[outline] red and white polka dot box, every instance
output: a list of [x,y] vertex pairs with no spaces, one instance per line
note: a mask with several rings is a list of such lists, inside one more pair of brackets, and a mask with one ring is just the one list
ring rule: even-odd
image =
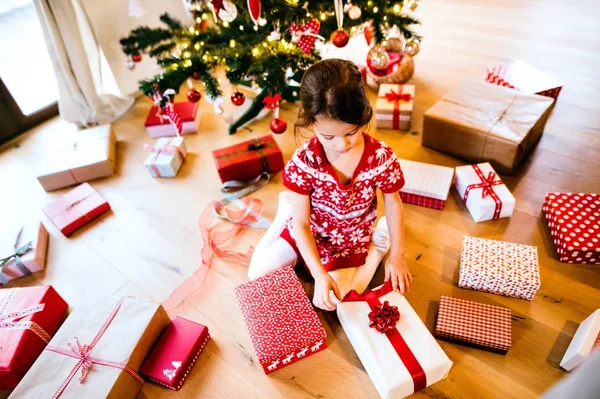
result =
[[600,264],[600,194],[580,193],[560,193],[554,192],[547,195],[542,209],[557,250],[558,257],[561,262],[589,264]]
[[537,248],[533,246],[466,236],[463,238],[460,262],[460,268],[459,287],[522,299],[531,300],[541,285],[539,269]]
[[285,267],[257,279],[241,285],[235,288],[235,293],[256,353],[266,375],[307,357],[326,348],[326,334],[301,284],[298,280],[292,267]]

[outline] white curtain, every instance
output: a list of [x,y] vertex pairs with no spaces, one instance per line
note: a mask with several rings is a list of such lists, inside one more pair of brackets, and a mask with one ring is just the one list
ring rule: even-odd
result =
[[81,127],[87,127],[112,122],[128,110],[134,103],[134,97],[123,97],[106,93],[103,83],[100,48],[94,35],[85,11],[78,0],[34,0],[35,5],[42,27],[57,79],[59,91],[59,110],[62,118]]

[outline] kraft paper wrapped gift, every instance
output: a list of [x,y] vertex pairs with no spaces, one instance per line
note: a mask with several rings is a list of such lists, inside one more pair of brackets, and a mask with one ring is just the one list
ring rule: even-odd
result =
[[515,61],[513,62],[500,64],[487,70],[486,82],[518,90],[524,93],[531,94],[536,94],[549,97],[556,100],[562,88],[562,84],[557,80],[546,73],[530,65],[523,61]]
[[406,203],[428,207],[439,210],[443,210],[454,176],[454,169],[447,167],[407,160],[399,159],[400,165],[405,178],[405,184],[401,190],[400,194],[402,201]]
[[[197,133],[201,116],[201,112],[198,107],[198,103],[184,102],[173,103],[174,110],[180,115],[182,126],[181,135]],[[172,137],[177,136],[176,128],[167,120],[160,117],[157,106],[153,106],[150,110],[145,123],[145,126],[149,136],[154,138],[163,137]]]
[[337,308],[338,318],[347,336],[381,397],[387,399],[404,398],[441,380],[447,376],[452,366],[452,362],[447,356],[403,295],[392,290],[391,281],[378,288],[359,295],[354,289],[347,294]]
[[154,146],[145,145],[145,148],[153,151],[146,157],[145,165],[152,177],[175,177],[187,155],[187,149],[183,137],[177,137],[173,138],[162,138],[158,139]]
[[600,350],[600,309],[599,308],[581,323],[574,336],[560,364],[561,367],[568,371],[570,371],[582,364],[590,355],[594,350]]
[[1,234],[3,242],[0,248],[0,285],[5,285],[11,280],[44,270],[46,263],[46,258],[49,239],[49,235],[43,223],[39,222],[34,222],[13,231],[13,236]]
[[422,142],[423,146],[435,149],[472,163],[490,162],[496,171],[503,174],[512,174],[525,156],[530,151],[541,136],[550,113],[553,100],[547,97],[523,93],[510,89],[477,81],[466,81],[447,93],[425,113]]
[[157,304],[126,298],[109,297],[105,300],[90,302],[75,308],[62,326],[12,394],[10,398],[44,398],[59,395],[61,399],[102,398],[135,398],[142,386],[143,380],[138,373],[139,368],[155,343],[168,325],[170,320],[163,307]]
[[379,92],[375,107],[375,113],[376,127],[379,129],[410,130],[414,105],[414,100],[415,88],[413,85],[391,84],[381,84],[379,88]]
[[117,141],[110,125],[103,125],[79,131],[75,135],[73,141],[67,145],[57,147],[41,155],[37,177],[43,188],[47,191],[51,191],[89,181],[114,175],[116,162],[116,147]]

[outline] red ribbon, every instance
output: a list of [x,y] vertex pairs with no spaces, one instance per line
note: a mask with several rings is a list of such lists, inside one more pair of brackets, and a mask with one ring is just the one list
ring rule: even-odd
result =
[[[409,372],[413,380],[414,386],[414,392],[424,389],[427,385],[426,374],[422,367],[396,328],[392,328],[385,331],[384,333],[394,348],[394,349]],[[355,290],[351,290],[344,298],[341,302],[359,302],[366,301],[374,312],[379,307],[383,306],[379,300],[379,298],[393,291],[391,280],[378,289],[369,291],[359,295]]]
[[[481,170],[477,164],[473,164],[475,165],[471,165],[481,181],[481,183],[477,183],[466,186],[465,193],[463,200],[466,205],[468,197],[470,190],[478,188],[482,188],[482,199],[489,195],[491,196],[495,203],[495,207],[493,220],[499,219],[502,207],[502,202],[498,196],[494,191],[493,186],[500,185],[504,184],[502,180],[498,177],[494,171],[490,171],[486,178]],[[497,176],[499,179],[495,180]]]
[[393,119],[392,118],[393,125],[393,129],[399,129],[400,117],[400,101],[408,102],[413,100],[413,96],[409,93],[402,93],[402,85],[398,85],[399,92],[397,94],[393,89],[384,95],[378,98],[385,98],[389,102],[394,102]]
[[270,95],[264,98],[264,102],[266,107],[269,109],[273,110],[277,108],[282,98],[280,94],[278,93],[273,96]]

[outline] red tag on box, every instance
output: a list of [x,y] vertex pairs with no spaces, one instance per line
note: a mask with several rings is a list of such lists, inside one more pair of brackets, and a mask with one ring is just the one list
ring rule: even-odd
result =
[[259,361],[263,367],[265,374],[270,373],[322,350],[326,348],[326,334],[301,284],[298,280],[292,267],[285,267],[257,279],[236,287],[235,293]]
[[210,337],[207,327],[180,317],[176,317],[167,328],[150,354],[140,369],[140,373],[148,379],[174,390],[179,390]]
[[[174,111],[180,115],[182,126],[182,135],[196,133],[198,130],[198,126],[200,121],[201,113],[198,107],[198,103],[185,102],[173,103]],[[150,110],[145,123],[146,129],[150,137],[158,138],[159,137],[172,137],[177,135],[175,127],[166,119],[160,117],[157,106],[153,106]]]
[[66,236],[68,236],[78,229],[111,209],[107,201],[98,194],[88,183],[84,183],[60,197],[58,200],[43,208],[43,211],[60,230]]
[[233,180],[248,181],[255,178],[264,172],[275,173],[283,170],[284,166],[283,156],[281,150],[272,135],[266,135],[251,140],[213,151],[213,155],[220,178],[223,183]]
[[0,389],[14,389],[44,349],[58,328],[68,305],[51,286],[7,289],[0,290]]

